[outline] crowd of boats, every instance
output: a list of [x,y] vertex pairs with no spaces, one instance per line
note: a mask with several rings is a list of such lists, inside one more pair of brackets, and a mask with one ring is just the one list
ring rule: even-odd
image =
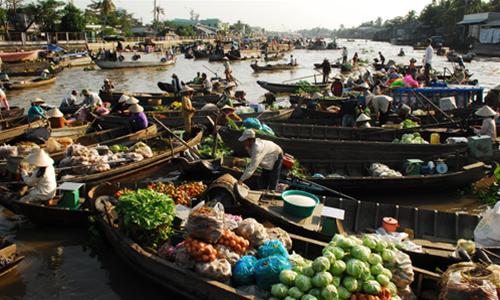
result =
[[[498,240],[478,239],[478,223],[484,228],[498,228],[498,223],[488,223],[479,215],[422,209],[390,203],[364,201],[365,194],[404,195],[408,193],[426,195],[466,188],[481,180],[496,185],[493,173],[500,162],[500,150],[496,128],[499,122],[500,86],[489,90],[485,98],[483,88],[463,81],[450,85],[462,68],[450,75],[436,73],[424,74],[412,60],[408,66],[381,61],[366,65],[353,61],[352,67],[332,77],[330,68],[345,65],[346,61],[332,65],[328,59],[314,66],[323,70],[323,80],[311,82],[303,79],[293,83],[257,82],[267,92],[263,101],[248,101],[233,74],[230,61],[244,59],[237,45],[230,43],[228,52],[223,42],[213,46],[196,43],[181,48],[186,58],[219,60],[225,63],[225,78],[212,78],[200,73],[191,81],[182,81],[174,74],[171,82],[158,82],[159,92],[123,92],[107,79],[98,94],[83,90],[84,102],[79,105],[76,91],[64,100],[60,107],[49,107],[40,99],[34,99],[27,116],[23,107],[5,107],[1,111],[0,152],[0,205],[36,223],[64,226],[88,226],[90,216],[94,216],[105,237],[120,257],[140,273],[166,287],[192,299],[244,299],[256,297],[227,284],[210,280],[193,271],[182,268],[160,255],[158,250],[141,245],[120,229],[124,224],[114,208],[121,194],[153,181],[158,173],[170,167],[176,170],[177,182],[203,181],[208,187],[205,193],[192,198],[187,208],[176,207],[178,220],[201,199],[221,202],[227,212],[255,219],[286,230],[292,238],[294,251],[306,257],[317,257],[335,233],[362,234],[381,230],[396,240],[403,236],[413,245],[402,250],[411,257],[415,279],[411,285],[414,294],[423,297],[443,283],[443,275],[437,272],[462,261],[476,261],[478,265],[499,263]],[[245,157],[254,157],[242,142],[249,134],[252,139],[271,141],[284,152],[279,188],[258,190],[266,174],[266,169],[258,170],[243,185],[239,180],[244,172]],[[120,45],[118,51],[103,51],[95,57],[95,63],[102,68],[149,67],[176,63],[175,52],[154,51],[143,44],[144,55]],[[250,65],[254,71],[287,71],[297,66],[296,61],[285,52],[293,49],[292,43],[281,45],[266,43],[258,46],[258,55],[253,60],[290,60],[283,63],[260,66],[255,62]],[[24,188],[27,182],[35,189],[39,183],[26,181],[26,173],[30,168],[35,170],[34,177],[40,169],[54,168],[58,188],[50,197],[38,198]],[[300,218],[291,214],[281,196],[286,190],[300,190],[318,197],[309,215]],[[12,258],[0,270],[0,274],[13,268],[22,258],[8,242],[2,242],[1,256]],[[35,54],[20,52],[17,60],[32,59]],[[310,44],[326,49],[330,46],[317,39]],[[464,240],[475,241],[473,249],[463,248]],[[180,225],[174,229],[182,236],[186,229]],[[4,87],[16,88],[15,83],[6,80]],[[46,79],[37,78],[30,84],[55,79],[51,77]],[[388,224],[397,225],[399,229],[389,230]],[[126,183],[131,177],[138,178],[136,182]],[[146,62],[146,56],[156,59]]]

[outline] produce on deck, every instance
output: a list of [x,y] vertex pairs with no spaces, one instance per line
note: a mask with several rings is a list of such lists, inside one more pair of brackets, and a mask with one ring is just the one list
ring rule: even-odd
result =
[[198,198],[206,190],[206,186],[201,182],[189,182],[183,183],[177,186],[173,183],[154,182],[149,184],[148,183],[148,188],[164,194],[168,195],[173,199],[176,204],[182,205],[189,206],[192,198]]

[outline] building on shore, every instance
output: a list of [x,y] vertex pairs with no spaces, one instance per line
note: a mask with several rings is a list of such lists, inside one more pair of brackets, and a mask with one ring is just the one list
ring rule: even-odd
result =
[[457,24],[459,25],[463,25],[464,29],[463,34],[464,40],[467,44],[472,46],[472,51],[479,55],[492,56],[500,56],[500,13],[496,12],[484,12],[486,13],[481,13],[465,15],[462,21]]

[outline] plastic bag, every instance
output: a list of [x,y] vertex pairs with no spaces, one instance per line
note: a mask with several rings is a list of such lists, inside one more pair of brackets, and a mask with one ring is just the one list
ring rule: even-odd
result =
[[498,297],[495,285],[490,280],[492,273],[491,271],[484,268],[473,263],[458,263],[449,267],[447,271],[443,274],[441,284],[442,289],[438,299],[443,300],[457,300],[470,299],[493,300],[498,300]]
[[399,250],[395,252],[395,259],[394,263],[390,264],[384,264],[384,266],[390,269],[393,275],[392,280],[398,288],[403,289],[410,285],[414,279],[414,275],[412,263],[410,257],[406,254]]
[[48,153],[54,153],[62,151],[63,149],[62,145],[57,142],[54,138],[49,138],[46,143],[46,149]]
[[238,216],[229,214],[225,214],[224,216],[224,220],[225,228],[232,231],[238,228],[242,220],[241,216]]
[[195,267],[195,271],[200,274],[207,278],[223,282],[228,280],[232,277],[231,267],[230,263],[225,259],[217,259],[213,261],[208,263],[196,263]]
[[276,240],[269,240],[263,243],[263,245],[259,247],[258,252],[259,257],[263,258],[275,255],[282,256],[286,258],[288,258],[288,253],[287,251],[281,242],[282,241]]
[[266,228],[266,231],[268,236],[270,240],[279,240],[289,252],[292,248],[292,240],[290,236],[287,232],[282,229],[278,227],[273,227],[271,228]]
[[258,119],[254,118],[247,118],[243,121],[242,126],[248,129],[253,129],[260,130],[262,126],[261,122]]
[[191,210],[186,227],[187,233],[192,237],[210,243],[216,243],[221,236],[224,229],[224,211],[222,206],[219,202],[213,207],[204,206],[204,201]]
[[8,145],[2,145],[4,146],[0,146],[0,159],[6,159],[12,156],[16,156],[18,155],[18,151],[17,147]]
[[180,267],[188,269],[192,269],[195,267],[195,263],[196,263],[194,259],[187,251],[185,247],[181,247],[176,249],[175,254],[175,264],[179,266]]
[[231,265],[232,266],[236,264],[240,258],[240,255],[234,251],[230,248],[226,246],[219,244],[215,246],[215,250],[216,249],[218,254],[217,258],[222,259],[226,259]]
[[149,158],[153,157],[153,152],[151,148],[146,144],[143,142],[139,142],[132,146],[132,148],[130,150],[136,153],[141,155],[145,158]]
[[242,221],[236,231],[237,234],[241,236],[250,241],[250,245],[253,247],[258,247],[264,243],[264,241],[268,240],[269,238],[265,227],[252,218],[247,218]]
[[268,256],[270,257],[263,258],[258,261],[255,268],[255,274],[256,282],[259,287],[264,289],[268,289],[274,284],[280,282],[279,276],[282,271],[291,269],[291,265],[290,261],[286,258],[282,256]]
[[483,213],[482,218],[479,222],[474,231],[474,239],[476,243],[482,246],[487,247],[500,247],[500,230],[498,230],[500,222],[500,201],[495,204],[494,208],[490,208]]
[[260,130],[270,135],[275,136],[275,132],[272,129],[272,128],[265,124],[262,124],[261,128]]
[[257,264],[257,259],[253,256],[243,256],[238,260],[234,266],[232,271],[233,275],[232,279],[235,285],[238,286],[250,285],[254,283],[255,279],[255,267]]

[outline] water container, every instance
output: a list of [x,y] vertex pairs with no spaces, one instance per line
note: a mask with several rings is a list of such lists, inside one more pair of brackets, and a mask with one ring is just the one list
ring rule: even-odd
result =
[[438,133],[432,133],[430,139],[430,144],[440,144],[440,134]]

